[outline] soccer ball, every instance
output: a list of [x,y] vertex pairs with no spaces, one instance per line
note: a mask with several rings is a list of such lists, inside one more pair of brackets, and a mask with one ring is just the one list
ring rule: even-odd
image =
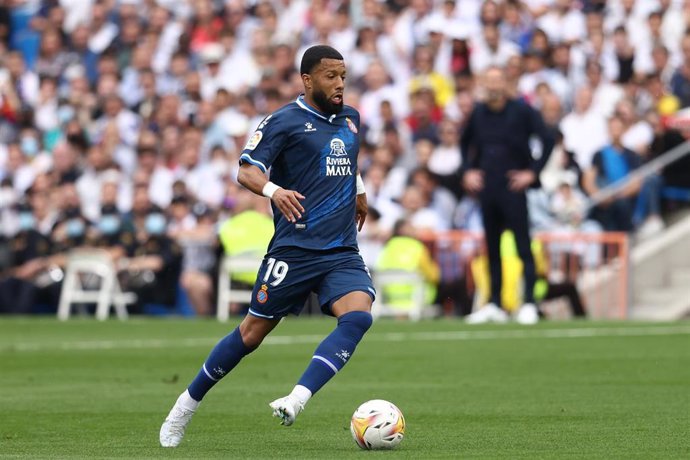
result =
[[393,403],[383,400],[370,400],[359,406],[352,416],[350,428],[354,440],[360,448],[367,450],[391,449],[398,445],[403,439],[405,430],[405,421],[402,413]]

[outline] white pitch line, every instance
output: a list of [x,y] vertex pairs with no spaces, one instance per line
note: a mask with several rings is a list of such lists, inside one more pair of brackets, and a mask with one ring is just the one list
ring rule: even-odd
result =
[[[365,337],[365,342],[440,341],[538,339],[557,339],[603,337],[659,336],[678,335],[690,335],[690,326],[666,326],[611,328],[532,329],[516,330],[415,332],[372,333]],[[50,343],[20,342],[0,346],[0,353],[41,351],[46,350],[59,350],[63,351],[80,350],[148,349],[199,347],[209,347],[215,344],[220,337],[212,338],[165,339],[142,339],[77,341]],[[263,346],[305,344],[319,344],[325,335],[307,335],[285,336],[278,335],[266,337]]]

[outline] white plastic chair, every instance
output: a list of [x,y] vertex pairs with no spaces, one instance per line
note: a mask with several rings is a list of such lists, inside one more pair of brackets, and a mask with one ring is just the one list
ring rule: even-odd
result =
[[240,289],[231,287],[231,274],[235,272],[246,272],[257,271],[262,261],[262,259],[252,254],[242,254],[234,256],[224,255],[219,272],[218,288],[217,311],[217,319],[222,322],[228,321],[229,317],[229,307],[231,303],[250,303],[252,293],[252,289]]
[[[117,271],[109,254],[105,250],[91,249],[79,249],[69,252],[57,314],[58,319],[66,320],[70,317],[72,304],[79,303],[96,303],[95,318],[101,321],[106,320],[109,316],[112,305],[118,318],[125,321],[128,317],[127,305],[136,302],[136,295],[132,293],[123,293],[117,277]],[[95,275],[99,277],[100,281],[98,289],[88,290],[83,286],[82,275]]]
[[[421,275],[415,272],[399,270],[384,270],[373,273],[373,280],[375,288],[377,292],[377,298],[372,307],[372,316],[375,318],[382,316],[397,316],[401,314],[407,314],[410,320],[417,321],[421,319],[426,304],[425,299],[425,292],[426,288],[425,283]],[[413,307],[408,310],[394,309],[385,302],[384,289],[391,284],[406,284],[412,286],[412,295]]]

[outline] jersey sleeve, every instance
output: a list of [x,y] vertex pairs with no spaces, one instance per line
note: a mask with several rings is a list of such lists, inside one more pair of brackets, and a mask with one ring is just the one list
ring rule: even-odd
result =
[[288,132],[284,124],[277,115],[273,114],[268,116],[262,121],[246,143],[239,160],[240,164],[248,163],[259,167],[265,174],[284,147]]

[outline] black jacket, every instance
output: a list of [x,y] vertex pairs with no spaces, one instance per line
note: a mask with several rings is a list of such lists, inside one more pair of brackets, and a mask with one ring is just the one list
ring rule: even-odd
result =
[[[462,164],[462,173],[470,169],[481,169],[485,174],[485,179],[488,184],[507,186],[507,172],[511,170],[530,169],[536,174],[537,180],[534,186],[539,186],[538,176],[548,160],[554,145],[554,137],[551,131],[546,127],[540,114],[529,105],[519,100],[509,99],[501,112],[494,112],[484,103],[477,104],[470,117],[461,138]],[[530,143],[533,136],[540,140],[542,147],[542,156],[537,160],[533,158]]]

